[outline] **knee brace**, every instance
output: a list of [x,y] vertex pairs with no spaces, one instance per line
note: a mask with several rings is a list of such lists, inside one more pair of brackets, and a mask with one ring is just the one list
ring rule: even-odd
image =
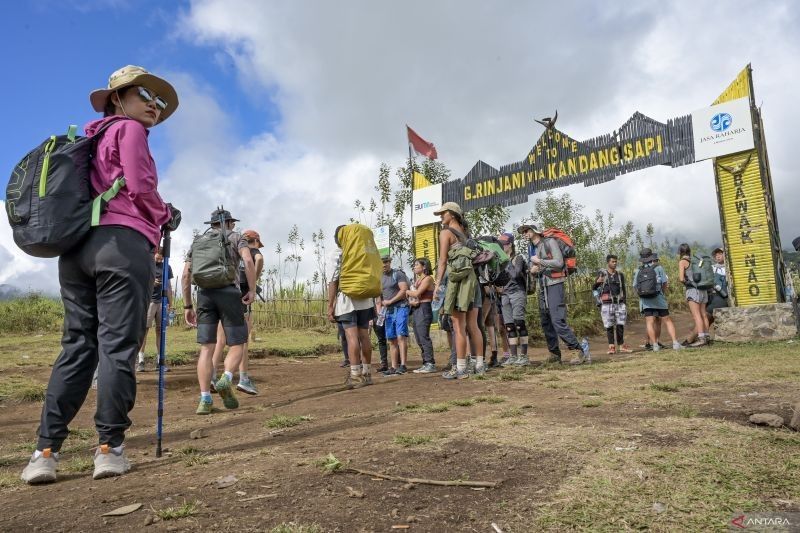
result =
[[525,321],[523,320],[517,320],[516,322],[515,320],[515,325],[518,331],[519,337],[522,337],[527,338],[528,336],[528,332]]
[[509,343],[514,345],[518,344],[518,334],[517,330],[516,325],[512,323],[513,324],[505,324],[506,329]]

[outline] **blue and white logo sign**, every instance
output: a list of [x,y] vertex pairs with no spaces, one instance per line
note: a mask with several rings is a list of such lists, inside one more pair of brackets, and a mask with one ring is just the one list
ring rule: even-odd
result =
[[733,120],[729,113],[716,113],[712,118],[710,122],[710,126],[713,131],[718,132],[723,132],[727,130],[731,127]]
[[692,127],[695,161],[719,157],[725,155],[753,149],[754,141],[749,97],[743,97],[692,112]]
[[433,214],[442,204],[442,183],[423,188],[414,190],[412,194],[412,221],[414,227],[427,224],[438,223],[440,218]]

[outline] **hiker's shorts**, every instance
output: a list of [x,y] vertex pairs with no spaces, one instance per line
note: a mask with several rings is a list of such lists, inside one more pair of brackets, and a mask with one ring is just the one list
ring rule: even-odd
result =
[[615,304],[611,303],[612,304],[602,304],[600,310],[604,328],[608,329],[609,328],[616,325],[624,326],[626,324],[627,314],[627,309],[624,303]]
[[353,327],[357,327],[360,329],[369,329],[369,322],[375,318],[375,307],[369,307],[369,308],[351,311],[342,315],[336,317],[336,320],[342,325],[343,329],[348,329]]
[[661,318],[669,316],[669,309],[663,309],[647,308],[642,310],[642,315],[646,317],[652,317]]
[[148,329],[153,327],[154,323],[155,324],[160,327],[161,319],[161,308],[162,304],[159,300],[159,302],[150,302],[147,313],[147,317],[146,326]]
[[517,321],[524,321],[527,298],[526,292],[521,290],[509,293],[504,293],[501,295],[502,315],[505,324],[509,325],[513,324]]
[[385,321],[386,338],[389,340],[393,340],[399,336],[408,337],[409,335],[408,323],[409,313],[409,308],[406,306],[387,309]]
[[216,289],[199,289],[197,297],[197,343],[202,344],[212,344],[217,342],[217,328],[220,320],[226,337],[226,345],[233,346],[245,344],[248,340],[248,332],[243,310],[241,291],[234,285]]
[[708,304],[708,294],[707,290],[702,290],[695,288],[691,287],[686,289],[685,294],[686,302],[690,301],[695,302],[699,304]]

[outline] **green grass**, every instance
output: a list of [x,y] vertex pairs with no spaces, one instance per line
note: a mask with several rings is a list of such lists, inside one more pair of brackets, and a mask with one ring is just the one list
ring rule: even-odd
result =
[[93,469],[94,465],[93,457],[83,456],[78,456],[72,458],[67,461],[60,463],[59,469],[64,472],[79,473],[87,472]]
[[398,434],[393,439],[393,443],[405,447],[412,447],[427,444],[434,440],[434,436],[430,435],[420,435]]
[[185,466],[190,467],[198,465],[209,464],[209,457],[207,453],[199,449],[189,446],[178,449],[175,454],[182,459],[181,460]]
[[93,428],[69,428],[69,439],[89,440],[97,436],[97,431]]
[[513,370],[513,371],[500,374],[499,379],[501,381],[523,381],[525,374],[526,376],[525,372],[518,370]]
[[501,396],[493,395],[486,395],[482,396],[478,396],[473,399],[477,403],[482,403],[497,404],[505,402],[506,398]]
[[189,517],[195,514],[198,510],[199,506],[199,502],[195,501],[188,502],[184,502],[181,506],[175,507],[169,507],[154,511],[158,517],[165,521]]
[[21,479],[19,478],[19,474],[0,473],[0,489],[5,488],[9,488],[21,485],[22,483]]
[[269,530],[269,533],[323,533],[322,528],[316,524],[299,524],[295,522],[284,522]]
[[684,418],[692,418],[698,415],[698,411],[691,406],[687,405],[680,405],[677,409],[678,415]]
[[459,399],[451,400],[448,402],[450,405],[462,407],[469,407],[475,405],[476,402],[475,399],[469,398],[465,398],[463,399]]
[[312,417],[308,416],[274,415],[264,423],[266,427],[276,429],[288,428],[297,426],[304,422],[312,420]]
[[31,294],[22,298],[4,301],[0,301],[0,334],[48,332],[58,331],[62,325],[64,312],[61,301],[36,294]]
[[325,474],[332,474],[338,471],[344,466],[342,462],[335,457],[331,452],[325,457],[316,461],[315,464],[322,469]]
[[27,377],[15,375],[0,378],[0,402],[39,402],[44,400],[46,389],[46,385],[37,382]]
[[521,408],[517,407],[511,407],[506,409],[505,409],[499,413],[499,418],[513,418],[522,416],[524,412]]
[[447,412],[450,406],[450,402],[442,402],[440,403],[422,404],[416,403],[406,404],[395,409],[396,412],[425,413],[440,413]]
[[590,400],[586,400],[582,402],[582,406],[588,408],[598,407],[603,404],[600,400],[596,399],[592,399]]

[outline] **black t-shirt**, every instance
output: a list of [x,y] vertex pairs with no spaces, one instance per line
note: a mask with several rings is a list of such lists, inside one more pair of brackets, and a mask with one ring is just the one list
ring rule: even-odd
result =
[[[243,261],[240,261],[239,272],[239,282],[242,294],[246,294],[249,290],[249,285],[247,279]],[[262,255],[259,249],[250,247],[249,249],[253,260],[255,264],[256,256]]]
[[[163,268],[163,263],[156,263],[156,271],[155,278],[152,295],[151,296],[151,301],[156,302],[162,301],[161,300]],[[170,280],[174,278],[173,272],[171,266],[168,266],[168,276]]]

